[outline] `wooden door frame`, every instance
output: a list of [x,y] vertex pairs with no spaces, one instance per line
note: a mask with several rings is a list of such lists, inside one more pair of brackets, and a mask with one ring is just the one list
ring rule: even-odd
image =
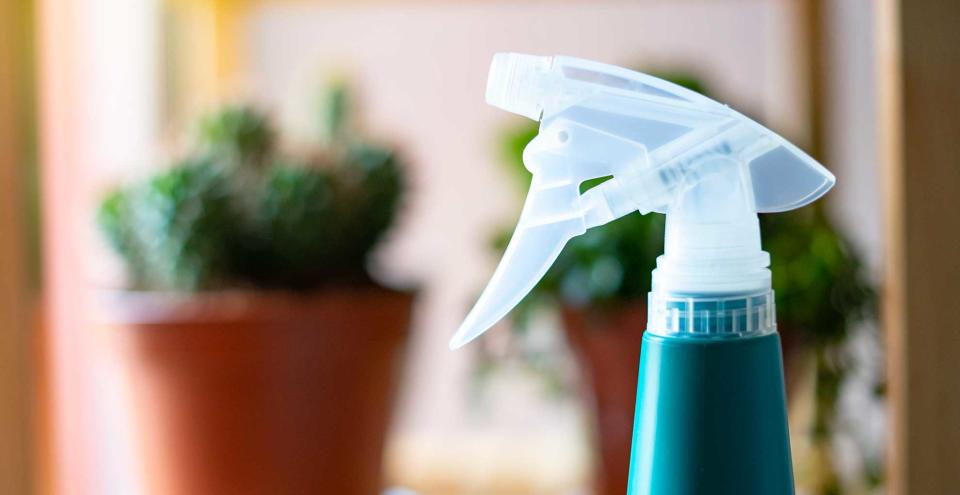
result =
[[31,490],[32,471],[31,402],[31,365],[30,326],[32,302],[28,277],[24,183],[27,160],[27,132],[24,116],[31,110],[27,87],[32,79],[27,58],[30,29],[23,24],[30,19],[29,2],[0,2],[0,440],[0,493],[25,494]]
[[955,87],[960,74],[960,34],[954,22],[960,17],[960,3],[931,0],[883,0],[879,3],[878,32],[882,162],[885,182],[887,252],[884,309],[891,414],[887,494],[896,495],[951,493],[960,485],[960,463],[953,452],[960,443],[960,306],[956,302],[960,289],[960,119],[960,98]]

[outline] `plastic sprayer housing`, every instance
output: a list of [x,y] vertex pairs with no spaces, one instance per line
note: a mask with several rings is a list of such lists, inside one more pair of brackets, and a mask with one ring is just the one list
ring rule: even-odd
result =
[[[573,58],[497,54],[491,66],[487,89],[487,103],[542,122],[539,135],[524,149],[524,163],[534,178],[513,237],[492,279],[450,343],[454,349],[474,339],[507,314],[543,276],[569,239],[635,211],[667,213],[665,254],[659,258],[650,297],[650,332],[666,334],[692,333],[716,336],[771,332],[775,328],[768,256],[761,248],[757,213],[788,211],[814,201],[832,187],[835,178],[817,162],[778,135],[728,107],[689,90],[651,76],[613,66]],[[581,195],[579,185],[587,179],[610,178]]]

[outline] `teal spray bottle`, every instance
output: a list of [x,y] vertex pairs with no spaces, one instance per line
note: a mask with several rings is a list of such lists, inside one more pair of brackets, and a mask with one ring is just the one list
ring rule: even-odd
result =
[[[783,138],[723,104],[660,79],[618,67],[572,58],[498,53],[491,64],[486,97],[488,104],[541,122],[539,134],[524,150],[523,161],[534,177],[515,232],[491,280],[453,338],[451,348],[463,346],[499,321],[538,283],[569,239],[633,212],[666,214],[665,248],[652,275],[648,322],[642,345],[628,494],[652,495],[780,495],[794,492],[781,355],[767,252],[762,251],[757,213],[781,212],[804,206],[826,193],[836,181],[830,172]],[[581,194],[581,182],[606,176],[607,180]]]

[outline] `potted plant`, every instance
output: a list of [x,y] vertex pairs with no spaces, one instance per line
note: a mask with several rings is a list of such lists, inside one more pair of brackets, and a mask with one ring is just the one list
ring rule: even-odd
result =
[[[571,240],[541,281],[515,312],[515,327],[523,330],[534,308],[556,307],[562,316],[562,326],[584,377],[582,394],[586,402],[592,405],[598,453],[598,494],[623,494],[627,487],[641,341],[647,318],[646,300],[657,258],[663,251],[665,216],[657,214],[641,215],[634,213]],[[815,408],[811,436],[818,452],[827,457],[822,464],[818,494],[835,493],[836,477],[829,455],[828,442],[844,370],[843,343],[851,325],[859,319],[874,315],[874,290],[862,274],[860,260],[846,239],[832,226],[819,203],[811,207],[775,215],[760,215],[764,247],[771,255],[779,325],[788,369],[803,349],[811,349],[815,359]],[[522,151],[539,130],[534,122],[511,130],[504,138],[505,161],[525,192],[531,177],[523,168]],[[665,77],[694,91],[705,92],[695,78],[673,74]],[[495,247],[502,251],[509,240],[509,231],[497,236]],[[582,192],[605,180],[588,181],[581,186]]]
[[367,270],[369,254],[393,222],[405,186],[401,167],[393,151],[361,140],[346,123],[346,91],[338,86],[329,92],[323,146],[303,157],[278,152],[275,133],[265,115],[249,107],[230,106],[200,121],[197,143],[184,158],[155,175],[111,191],[102,202],[97,219],[101,231],[127,267],[130,290],[105,293],[95,327],[107,360],[111,358],[129,386],[121,401],[133,421],[135,449],[147,493],[170,494],[223,493],[327,493],[371,495],[380,491],[382,448],[390,417],[394,386],[407,333],[413,295],[379,285]]

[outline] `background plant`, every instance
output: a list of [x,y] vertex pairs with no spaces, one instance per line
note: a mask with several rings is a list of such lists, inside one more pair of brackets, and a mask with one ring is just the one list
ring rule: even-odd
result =
[[372,284],[367,268],[368,256],[394,221],[405,187],[402,167],[393,151],[363,139],[350,124],[350,97],[345,85],[333,85],[326,92],[318,117],[324,131],[317,137],[317,145],[305,156],[286,155],[277,149],[278,134],[265,114],[249,106],[227,106],[199,120],[193,145],[184,159],[146,179],[110,190],[99,207],[97,218],[101,232],[127,265],[131,288],[143,290],[197,291],[239,286],[294,289],[310,289],[329,284]]

